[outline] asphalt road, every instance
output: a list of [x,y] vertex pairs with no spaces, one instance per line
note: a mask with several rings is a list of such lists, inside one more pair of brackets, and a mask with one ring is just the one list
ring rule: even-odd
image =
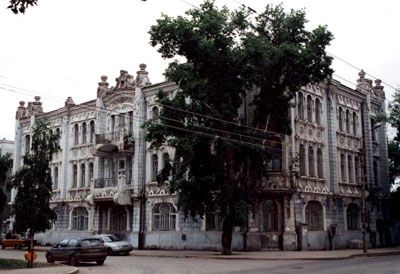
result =
[[[316,261],[302,260],[270,260],[266,261],[256,260],[240,260],[181,258],[133,257],[135,256],[109,256],[103,266],[99,266],[91,263],[82,264],[78,266],[82,274],[100,273],[114,274],[137,273],[235,273],[305,273],[309,274],[316,273],[348,273],[352,274],[381,273],[400,273],[400,255],[398,256],[388,256],[339,260],[320,260]],[[21,258],[24,252],[12,250],[0,250],[0,258]],[[45,260],[44,253],[39,253],[39,261]]]

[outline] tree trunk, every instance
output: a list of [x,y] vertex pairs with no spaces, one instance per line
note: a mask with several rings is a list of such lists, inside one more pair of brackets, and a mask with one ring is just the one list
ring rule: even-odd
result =
[[231,214],[226,215],[223,222],[222,239],[222,243],[221,254],[224,255],[231,255],[232,253],[232,247],[231,249],[233,230],[233,219]]

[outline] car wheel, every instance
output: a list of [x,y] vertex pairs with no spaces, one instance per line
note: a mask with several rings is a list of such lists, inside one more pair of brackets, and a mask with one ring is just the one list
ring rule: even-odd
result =
[[4,249],[5,249],[5,245],[2,245],[1,248]]
[[125,251],[123,254],[127,256],[129,256],[129,251]]
[[105,260],[98,260],[96,261],[97,265],[103,265]]
[[69,261],[70,265],[74,266],[78,265],[79,261],[77,259],[75,255],[71,255]]
[[46,255],[47,263],[54,263],[55,261],[54,257],[52,256],[54,255],[48,254]]
[[107,247],[107,254],[109,255],[113,255],[114,254],[113,250],[109,247],[108,249]]

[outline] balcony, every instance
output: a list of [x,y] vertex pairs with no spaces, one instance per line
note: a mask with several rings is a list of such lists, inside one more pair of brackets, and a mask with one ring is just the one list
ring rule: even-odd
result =
[[96,152],[95,152],[97,156],[106,156],[112,153],[122,152],[132,154],[134,153],[134,142],[133,138],[131,134],[125,134],[121,131],[114,131],[114,132],[103,134],[96,134],[96,138],[95,142],[96,144]]
[[113,187],[117,186],[118,182],[118,178],[116,177],[112,177],[114,178],[101,178],[95,179],[95,182],[94,187],[97,188],[102,188]]

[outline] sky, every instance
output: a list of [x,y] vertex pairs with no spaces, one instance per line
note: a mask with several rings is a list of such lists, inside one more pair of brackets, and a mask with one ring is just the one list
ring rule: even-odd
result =
[[[15,113],[19,101],[33,101],[34,94],[41,96],[44,110],[48,111],[62,107],[67,97],[71,95],[75,103],[81,103],[95,98],[100,75],[108,75],[110,85],[115,85],[115,79],[122,68],[135,76],[140,63],[146,63],[151,82],[156,83],[164,80],[163,73],[170,60],[163,60],[155,48],[150,46],[148,30],[163,13],[172,16],[183,15],[186,10],[199,5],[202,1],[196,0],[38,0],[38,6],[27,9],[25,14],[15,15],[7,8],[8,0],[0,0],[0,115],[1,119],[0,138],[14,139]],[[216,0],[217,5],[226,5],[232,9],[238,8],[242,2],[260,13],[268,3],[277,4],[282,2],[285,9],[305,9],[309,21],[307,29],[326,24],[335,37],[327,51],[351,64],[351,66],[336,58],[333,63],[334,78],[353,88],[359,73],[354,67],[362,68],[371,75],[381,79],[392,87],[384,84],[388,101],[395,92],[394,88],[399,86],[400,57],[398,28],[400,24],[399,10],[400,0],[338,0],[334,1],[322,0],[288,0],[284,1],[236,0]]]

